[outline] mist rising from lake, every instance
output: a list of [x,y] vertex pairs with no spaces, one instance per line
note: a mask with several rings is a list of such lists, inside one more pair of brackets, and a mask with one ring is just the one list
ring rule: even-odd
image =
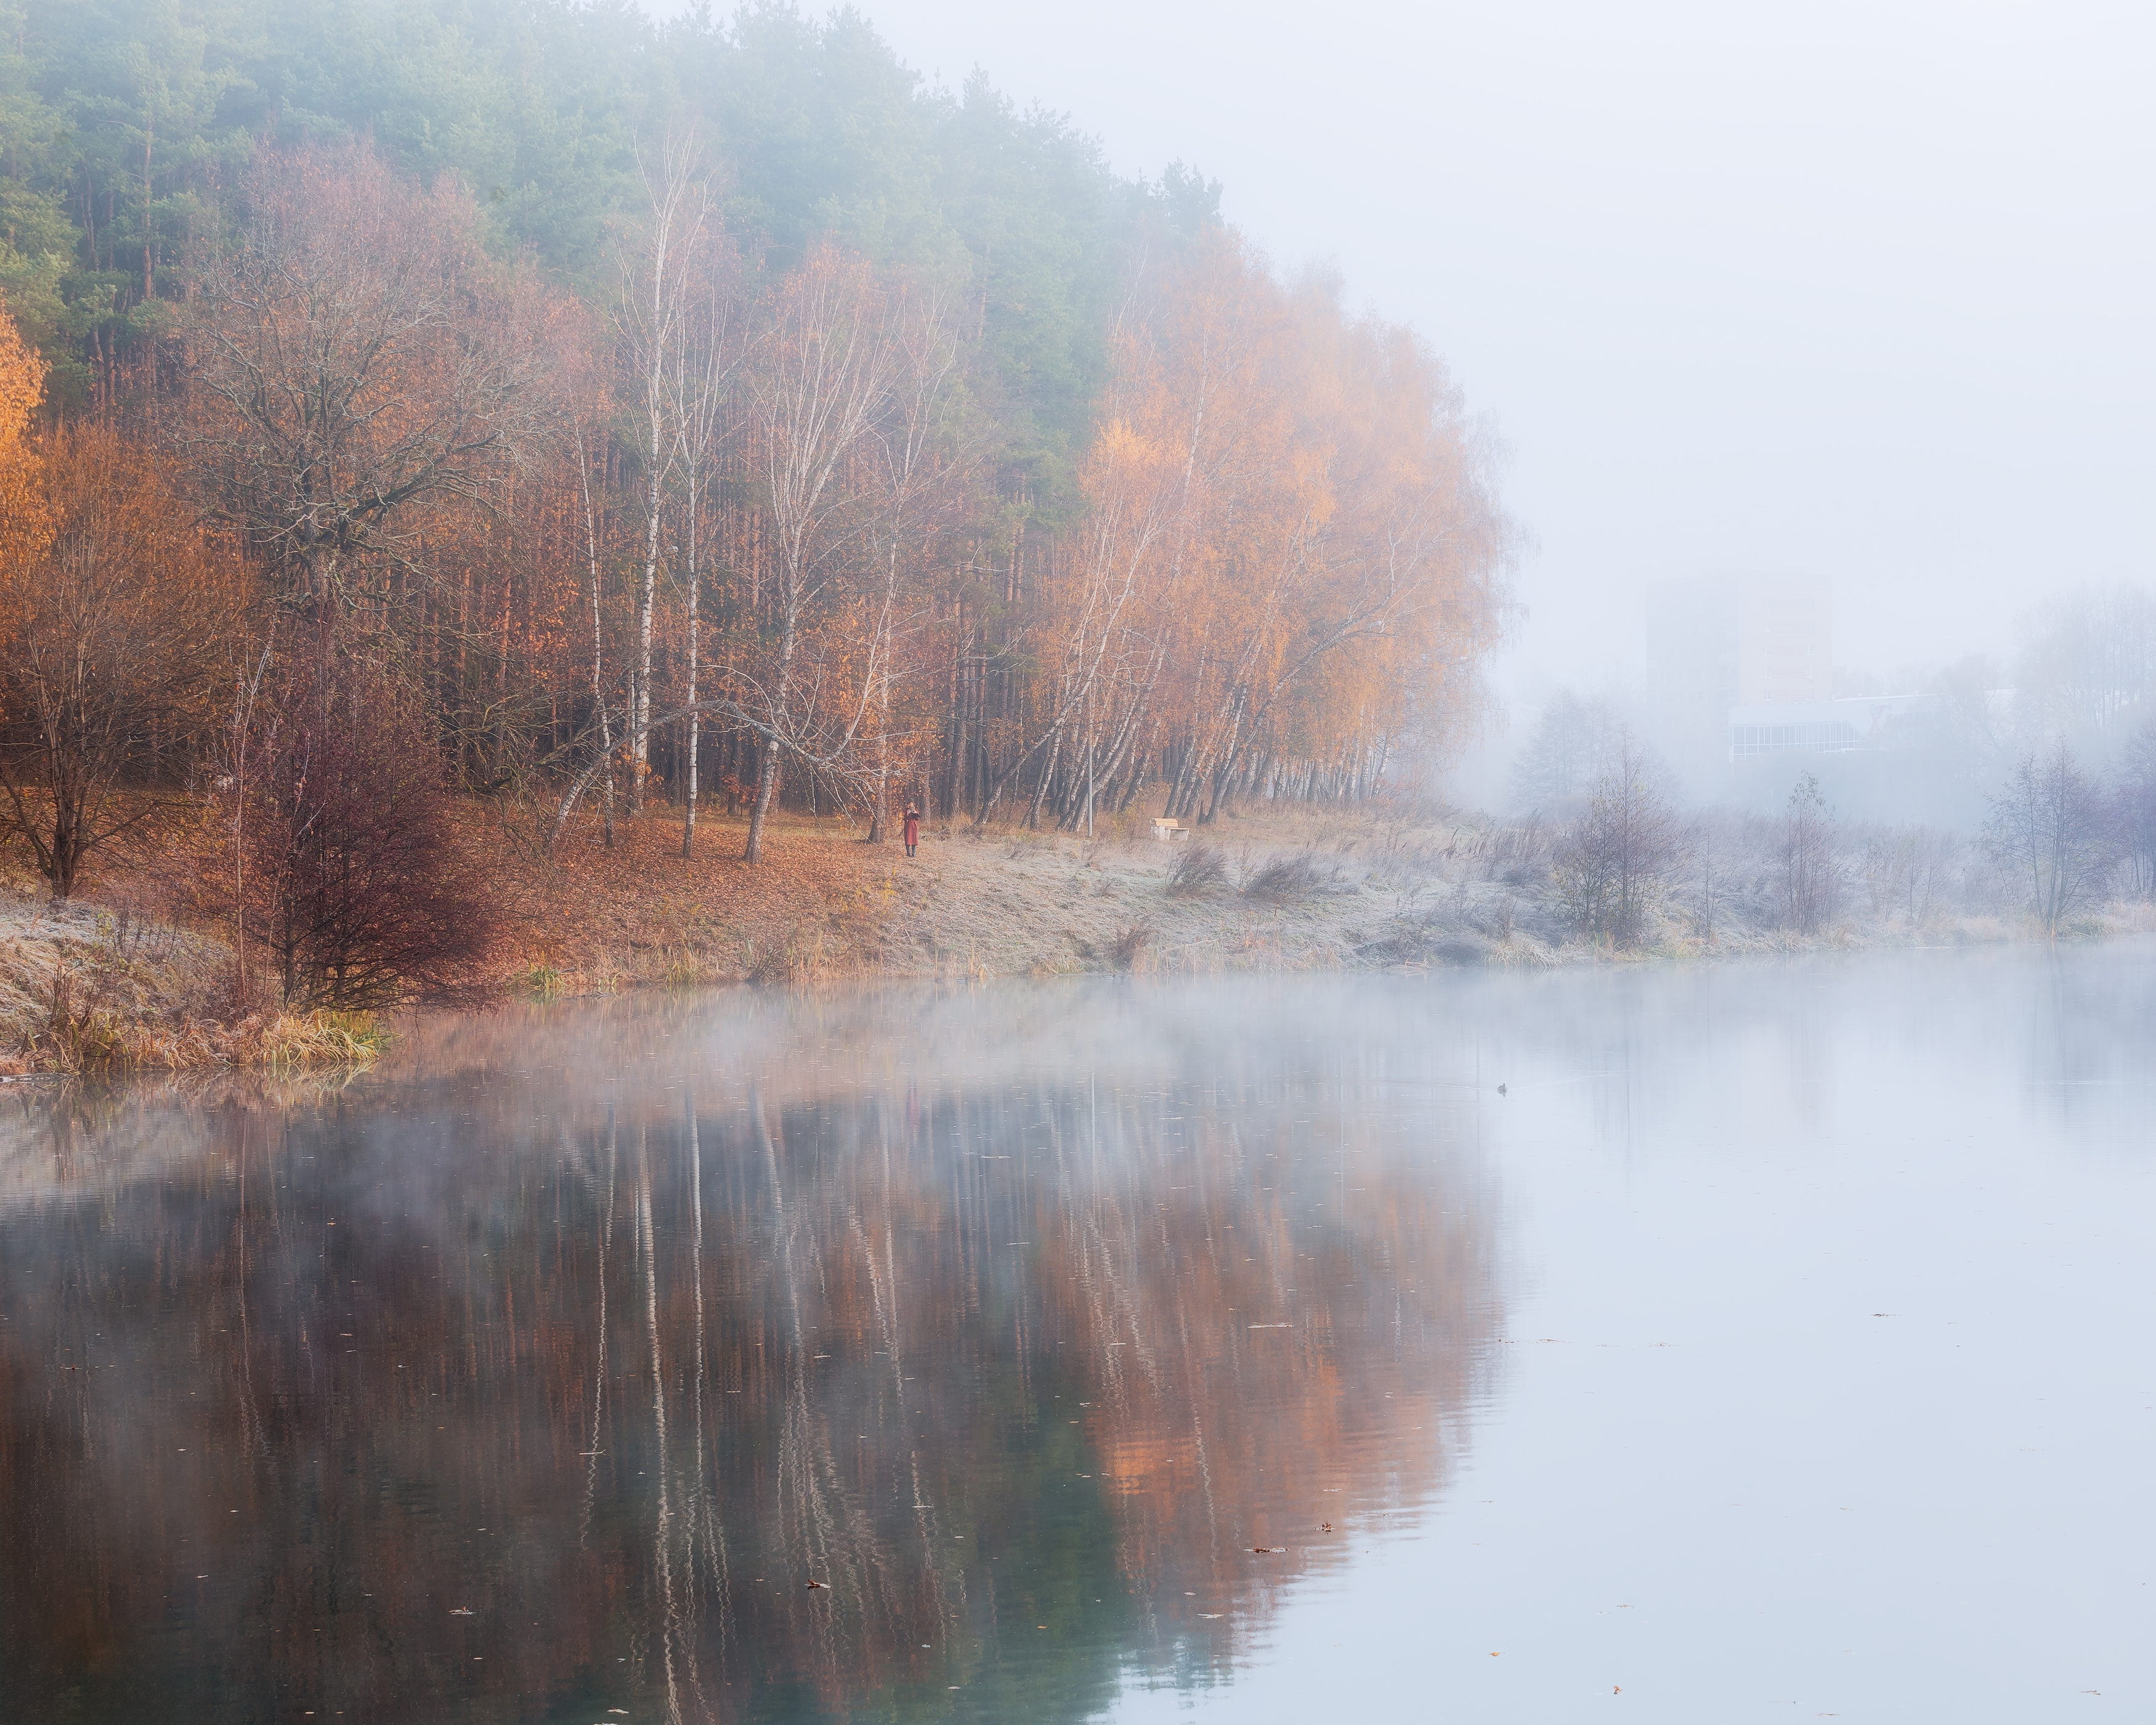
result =
[[1662,1718],[1727,1718],[1752,1706],[2041,1717],[2082,1689],[2146,1695],[2148,1357],[2151,976],[2146,952],[2128,945],[2062,955],[1931,953],[1687,971],[636,998],[420,1022],[384,1068],[340,1086],[134,1086],[0,1101],[0,1476],[11,1554],[0,1584],[0,1667],[24,1717],[493,1718],[1075,1718],[1197,1705],[1238,1719],[1310,1717],[1344,1682],[1378,1715],[1445,1702],[1476,1718],[1570,1718],[1622,1692]]

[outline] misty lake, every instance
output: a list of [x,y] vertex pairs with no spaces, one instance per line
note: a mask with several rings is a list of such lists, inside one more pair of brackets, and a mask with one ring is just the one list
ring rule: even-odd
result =
[[637,997],[419,1021],[382,1068],[346,1084],[0,1091],[0,1721],[1152,1720],[1403,1719],[2125,1719],[2156,1712],[2155,950],[2132,944],[1585,972]]

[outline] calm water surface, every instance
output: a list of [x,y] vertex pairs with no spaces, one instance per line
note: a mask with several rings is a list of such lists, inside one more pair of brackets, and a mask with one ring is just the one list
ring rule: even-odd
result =
[[1933,953],[1711,970],[635,999],[421,1024],[386,1068],[346,1086],[0,1091],[0,1722],[975,1720],[1394,1718],[2035,1720],[2156,1717],[2155,950],[2126,944],[2060,955]]

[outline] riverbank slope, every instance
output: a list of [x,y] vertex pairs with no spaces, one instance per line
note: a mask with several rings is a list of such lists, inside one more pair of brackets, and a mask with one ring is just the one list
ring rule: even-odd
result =
[[[1623,953],[1580,934],[1563,905],[1547,830],[1405,801],[1352,810],[1295,806],[1225,818],[1191,839],[1157,841],[1147,818],[1104,823],[1094,839],[1004,827],[931,829],[915,859],[832,819],[774,819],[762,864],[743,863],[744,821],[706,819],[691,859],[680,856],[680,826],[664,811],[619,823],[610,849],[595,819],[571,826],[549,856],[511,844],[475,809],[463,828],[466,843],[485,849],[499,885],[500,931],[482,982],[492,993],[552,997],[657,986],[814,983],[855,978],[968,979],[1111,972],[1184,973],[1473,966],[1535,967],[1887,945],[1988,943],[2033,937],[1974,846],[1947,840],[1917,871],[1907,847],[1847,834],[1836,911],[1810,935],[1786,927],[1768,842],[1740,824],[1704,840],[1697,860],[1667,886],[1643,943]],[[83,900],[54,906],[20,871],[0,881],[0,1072],[110,1065],[180,1068],[367,1058],[376,1030],[368,1020],[324,1013],[290,1018],[244,1001],[230,945],[185,888],[210,861],[183,833],[151,852],[115,861]],[[2149,906],[2122,901],[2075,926],[2082,938],[2156,928]]]

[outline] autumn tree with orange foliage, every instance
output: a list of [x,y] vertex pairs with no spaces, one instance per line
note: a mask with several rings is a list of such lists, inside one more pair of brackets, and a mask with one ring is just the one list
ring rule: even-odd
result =
[[[980,823],[1004,807],[1073,827],[1151,794],[1173,815],[1208,822],[1235,797],[1359,795],[1382,781],[1395,752],[1448,747],[1476,701],[1475,667],[1498,635],[1508,543],[1482,455],[1442,367],[1408,331],[1346,313],[1332,284],[1282,285],[1235,235],[1214,225],[1168,247],[1111,334],[1113,363],[1073,511],[1038,511],[1024,480],[983,459],[978,346],[947,283],[872,263],[829,239],[785,271],[749,270],[717,223],[711,188],[721,170],[677,133],[644,158],[648,208],[620,230],[616,310],[608,336],[478,254],[462,193],[403,188],[362,150],[261,167],[244,240],[205,276],[187,434],[215,498],[304,608],[349,583],[428,670],[465,783],[490,791],[552,783],[539,842],[552,844],[589,788],[628,775],[632,815],[652,788],[680,804],[686,855],[706,781],[748,812],[747,860],[778,802],[850,809],[880,839],[893,783]],[[528,333],[544,319],[555,336],[542,362]]]
[[[644,208],[617,227],[612,304],[586,305],[483,247],[480,207],[448,172],[423,189],[361,144],[259,152],[219,228],[196,246],[147,414],[28,434],[42,376],[37,355],[0,343],[0,527],[8,537],[4,772],[13,824],[56,892],[72,892],[85,856],[203,762],[310,711],[311,760],[335,711],[382,751],[380,783],[424,826],[459,792],[497,800],[509,840],[549,850],[596,786],[612,842],[615,785],[678,805],[686,860],[706,785],[747,820],[743,857],[756,862],[774,808],[843,812],[880,841],[895,792],[947,819],[1009,817],[1079,829],[1138,803],[1201,824],[1241,798],[1361,797],[1382,784],[1400,754],[1440,755],[1463,734],[1505,614],[1509,539],[1482,449],[1441,363],[1411,331],[1346,311],[1334,282],[1283,283],[1239,236],[1209,220],[1159,233],[1106,336],[1106,378],[1070,485],[1043,490],[998,437],[998,383],[963,264],[883,264],[826,235],[783,259],[721,222],[726,168],[677,131],[643,157]],[[403,998],[392,976],[448,987],[418,936],[363,986],[295,945],[277,963],[295,999]],[[393,880],[393,854],[439,871],[441,902],[461,901],[449,852],[408,830],[385,850],[310,860]],[[213,691],[245,661],[264,714],[214,713]],[[256,845],[234,810],[234,880]],[[248,939],[297,913],[256,905]],[[338,754],[341,785],[366,786],[371,768]],[[229,757],[215,777],[254,785]]]
[[[1083,479],[1088,506],[1075,557],[1051,577],[1040,610],[1040,638],[1059,675],[1034,697],[1039,716],[1004,777],[1040,758],[1032,818],[1050,803],[1071,826],[1103,795],[1123,808],[1142,783],[1165,781],[1164,813],[1209,822],[1234,794],[1275,792],[1301,768],[1337,768],[1358,788],[1380,778],[1389,752],[1407,742],[1443,747],[1473,701],[1471,668],[1494,643],[1502,619],[1507,532],[1454,390],[1436,359],[1407,331],[1345,314],[1335,285],[1316,280],[1290,292],[1231,234],[1205,233],[1118,334],[1116,377]],[[1004,788],[997,779],[978,809],[984,819]]]
[[55,898],[72,897],[97,849],[173,806],[208,726],[248,595],[246,574],[232,547],[201,529],[157,457],[106,425],[64,426],[33,446],[23,435],[40,371],[25,362],[13,325],[0,318],[0,379],[5,553],[0,567],[0,823],[23,842]]

